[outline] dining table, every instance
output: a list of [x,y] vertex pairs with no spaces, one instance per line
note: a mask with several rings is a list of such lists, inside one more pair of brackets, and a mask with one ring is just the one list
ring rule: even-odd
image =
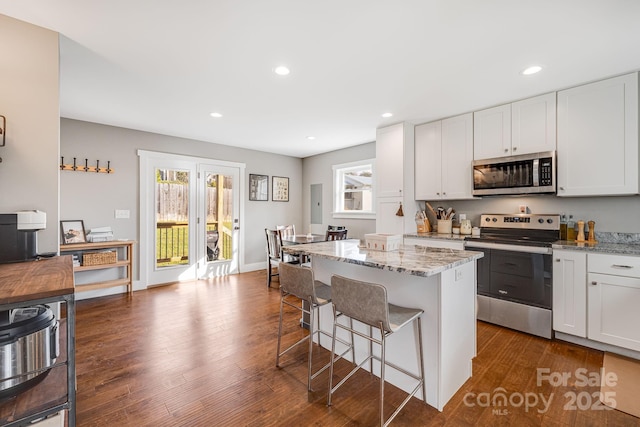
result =
[[297,235],[282,236],[282,242],[283,246],[311,243],[323,242],[326,241],[326,234],[295,234]]

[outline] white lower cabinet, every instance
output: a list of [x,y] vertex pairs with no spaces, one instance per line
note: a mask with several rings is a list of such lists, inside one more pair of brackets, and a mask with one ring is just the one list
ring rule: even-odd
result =
[[591,253],[566,250],[554,250],[553,281],[553,330],[574,336],[635,351],[640,351],[640,257],[632,256]]
[[553,327],[554,331],[562,332],[581,337],[586,338],[587,334],[587,291],[586,286],[587,270],[586,266],[587,256],[585,252],[580,252],[561,250],[554,250],[553,255]]
[[587,284],[588,294],[588,338],[597,341],[633,350],[640,351],[640,257],[619,256],[599,254],[589,254],[588,259],[589,271]]

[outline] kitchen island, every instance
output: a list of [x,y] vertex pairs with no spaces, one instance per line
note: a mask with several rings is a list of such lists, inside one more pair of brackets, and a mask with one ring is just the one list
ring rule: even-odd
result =
[[[441,411],[446,403],[472,374],[472,360],[476,353],[476,270],[475,261],[484,255],[477,252],[403,245],[396,251],[385,252],[363,249],[357,239],[298,245],[284,248],[286,253],[307,255],[311,258],[315,279],[330,284],[332,275],[336,274],[355,279],[381,284],[386,287],[389,302],[397,305],[423,309],[422,334],[424,357],[424,367],[427,403]],[[418,372],[418,359],[417,341],[413,328],[405,328],[391,335],[386,359],[412,372]],[[392,369],[387,369],[385,375],[388,382],[408,392],[412,390],[414,382]],[[328,305],[321,308],[321,326],[323,330],[332,331],[333,311]],[[363,339],[356,337],[356,362],[360,362],[367,356],[368,346]],[[324,347],[330,349],[331,341],[324,337],[320,343]],[[379,373],[379,364],[374,363],[374,373]],[[363,325],[356,325],[357,330],[367,331]],[[349,340],[347,333],[342,338]]]

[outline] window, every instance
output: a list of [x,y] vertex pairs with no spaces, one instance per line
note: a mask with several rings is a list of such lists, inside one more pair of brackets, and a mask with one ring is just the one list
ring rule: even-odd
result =
[[374,177],[375,169],[374,167],[375,159],[369,159],[361,161],[337,165],[333,165],[334,187],[334,201],[333,218],[375,218],[374,203]]

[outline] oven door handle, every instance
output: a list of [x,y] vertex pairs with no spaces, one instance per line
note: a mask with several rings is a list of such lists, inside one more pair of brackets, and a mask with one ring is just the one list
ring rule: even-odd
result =
[[465,249],[481,248],[520,252],[538,254],[552,254],[552,248],[546,247],[525,246],[496,243],[480,242],[465,242]]

